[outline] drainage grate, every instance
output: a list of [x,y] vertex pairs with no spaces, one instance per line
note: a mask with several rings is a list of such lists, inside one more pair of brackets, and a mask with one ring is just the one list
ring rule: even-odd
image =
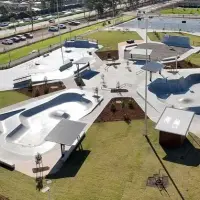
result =
[[169,183],[168,176],[161,176],[158,174],[154,174],[153,177],[148,177],[147,181],[146,186],[152,187],[156,187],[160,189],[166,189],[164,188],[168,187]]

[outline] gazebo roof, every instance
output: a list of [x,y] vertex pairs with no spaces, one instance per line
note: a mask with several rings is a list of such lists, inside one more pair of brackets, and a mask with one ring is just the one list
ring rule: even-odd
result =
[[167,107],[162,114],[156,125],[155,129],[161,131],[178,135],[185,136],[188,132],[190,125],[194,116],[194,112],[177,109],[171,108],[172,107]]
[[152,61],[150,62],[149,62],[142,67],[141,69],[155,73],[160,71],[160,70],[164,68],[164,65],[160,63]]
[[72,146],[72,145],[76,139],[77,139],[81,132],[83,132],[85,127],[87,124],[81,122],[68,120],[66,119],[62,119],[57,125],[49,134],[44,140],[54,142],[60,144],[64,144],[68,146]]
[[[135,55],[140,55],[145,56],[146,54],[146,49],[142,49],[134,48],[130,51],[130,54]],[[152,52],[152,50],[151,49],[147,49],[147,56],[150,56]]]

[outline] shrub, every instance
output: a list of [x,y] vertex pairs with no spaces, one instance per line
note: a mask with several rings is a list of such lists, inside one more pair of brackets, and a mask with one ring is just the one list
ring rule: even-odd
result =
[[128,115],[126,114],[124,114],[124,121],[129,124],[130,124],[130,120],[131,121]]
[[38,88],[35,93],[35,97],[36,97],[40,96],[40,92]]
[[44,90],[44,94],[48,94],[49,92],[49,87],[45,87]]
[[113,113],[116,112],[116,107],[114,103],[112,103],[111,106],[111,110]]
[[33,91],[32,81],[31,80],[28,86],[28,91],[31,92]]
[[134,109],[134,105],[132,100],[129,100],[128,105],[128,106],[130,109]]
[[125,103],[126,102],[122,101],[122,108],[125,108]]

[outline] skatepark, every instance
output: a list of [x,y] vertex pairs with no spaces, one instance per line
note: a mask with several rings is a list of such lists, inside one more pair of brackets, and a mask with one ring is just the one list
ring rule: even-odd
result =
[[3,113],[0,117],[3,119],[0,121],[1,125],[0,136],[2,138],[1,143],[1,147],[16,154],[32,156],[37,152],[44,153],[50,150],[55,144],[45,141],[44,139],[59,122],[60,120],[65,119],[76,121],[90,113],[98,105],[101,100],[102,102],[102,98],[100,95],[98,100],[94,98],[92,93],[84,92],[80,90],[76,89],[71,89],[60,93],[59,95],[54,95],[50,97],[43,99],[31,104],[29,104],[25,107],[21,108],[18,108],[18,110],[11,110],[10,113]]

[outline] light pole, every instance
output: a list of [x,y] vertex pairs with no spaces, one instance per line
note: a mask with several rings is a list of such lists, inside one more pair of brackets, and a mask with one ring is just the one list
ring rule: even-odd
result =
[[114,0],[112,0],[113,13],[113,18],[114,20],[115,13],[114,4]]
[[[148,77],[147,70],[145,70],[145,126],[144,135],[147,136],[148,130],[147,114],[147,79]],[[143,18],[145,19],[145,26],[146,30],[145,28],[146,32],[145,30],[146,36],[146,66],[148,63],[148,55],[147,42],[148,44],[147,37],[148,39],[147,35],[148,23],[148,19],[147,17]]]
[[60,25],[59,14],[58,1],[59,0],[56,0],[57,8],[57,13],[58,21],[58,25],[59,35],[61,48],[61,52],[63,64],[64,66],[64,57],[62,47],[62,41],[60,29]]

